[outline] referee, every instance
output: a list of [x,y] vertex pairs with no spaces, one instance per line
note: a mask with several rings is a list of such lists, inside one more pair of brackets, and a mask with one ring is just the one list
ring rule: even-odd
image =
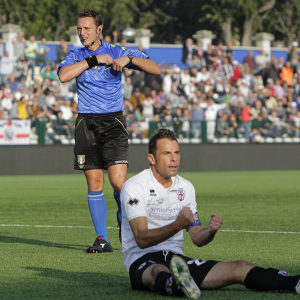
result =
[[100,253],[113,251],[107,235],[106,223],[107,209],[103,192],[104,182],[103,169],[107,169],[109,180],[114,190],[114,197],[118,205],[117,220],[120,227],[122,220],[120,201],[120,191],[127,178],[127,164],[128,133],[123,115],[122,72],[123,67],[140,70],[156,75],[160,75],[160,67],[145,54],[137,50],[132,50],[116,45],[107,44],[100,39],[100,35],[103,28],[101,16],[93,10],[85,10],[79,16],[77,23],[78,36],[83,46],[70,51],[67,56],[60,64],[58,70],[58,75],[61,82],[66,82],[76,78],[78,98],[78,116],[75,126],[75,143],[74,152],[75,156],[74,169],[83,170],[87,181],[88,189],[88,202],[91,215],[97,235],[94,245],[87,249],[87,253]]

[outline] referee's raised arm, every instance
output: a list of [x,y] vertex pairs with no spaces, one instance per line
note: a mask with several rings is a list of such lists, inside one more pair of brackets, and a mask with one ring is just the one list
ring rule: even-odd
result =
[[58,75],[59,79],[62,83],[69,81],[78,76],[87,69],[89,68],[89,66],[86,60],[82,60],[81,62],[75,63],[71,65],[63,66],[59,69]]

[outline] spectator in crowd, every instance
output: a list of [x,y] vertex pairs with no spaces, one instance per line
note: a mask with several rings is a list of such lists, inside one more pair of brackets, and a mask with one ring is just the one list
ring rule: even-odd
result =
[[239,68],[239,64],[237,60],[234,60],[232,63],[233,75],[230,79],[229,81],[232,85],[236,86],[238,82],[241,78],[241,73]]
[[230,80],[234,75],[233,67],[232,66],[227,57],[228,56],[223,56],[222,61],[218,66],[217,65],[216,71],[219,77],[220,76],[225,81],[230,81]]
[[72,135],[71,133],[70,126],[67,121],[62,118],[62,112],[58,110],[57,113],[57,118],[52,121],[54,131],[56,135],[62,135],[67,137],[65,138],[71,139]]
[[242,110],[241,115],[241,127],[243,130],[243,138],[244,138],[248,141],[250,136],[251,130],[251,116],[253,113],[249,104],[245,104]]
[[256,73],[256,71],[257,65],[254,57],[253,56],[253,51],[249,50],[251,51],[248,51],[248,56],[244,57],[244,58],[242,63],[247,66],[249,66],[251,73]]
[[198,40],[196,46],[196,55],[198,59],[198,60],[201,65],[202,66],[206,64],[205,61],[204,56],[204,52],[203,50],[201,41]]
[[196,67],[198,70],[201,66],[201,62],[198,56],[197,51],[194,46],[193,44],[193,40],[191,38],[187,38],[185,42],[184,42],[182,58],[182,62],[188,66],[189,68],[194,67]]
[[16,61],[17,61],[18,57],[16,56],[15,56],[11,58],[9,57],[9,53],[10,52],[6,51],[1,59],[0,70],[1,79],[1,83],[4,84],[7,82],[8,82],[8,75],[10,75],[11,74],[13,70],[13,66],[12,63]]
[[210,97],[207,102],[206,108],[205,111],[205,121],[207,121],[207,137],[208,141],[213,141],[213,140],[215,136],[215,132],[216,122],[218,111],[227,107],[227,101],[221,104],[216,104],[213,98],[211,97]]
[[259,54],[255,56],[255,62],[259,70],[261,70],[265,68],[269,60],[269,58],[266,52],[262,49],[260,49],[259,52]]
[[139,88],[136,88],[134,91],[134,93],[129,100],[129,101],[132,105],[134,110],[137,108],[141,110],[143,109],[143,103],[146,98],[146,95],[142,93],[141,92]]
[[13,48],[13,55],[20,58],[22,60],[26,59],[25,58],[25,49],[28,45],[25,39],[21,34],[17,34],[17,36],[12,40]]
[[38,47],[38,55],[36,59],[36,65],[42,67],[48,64],[54,69],[55,68],[55,64],[54,61],[53,61],[46,56],[47,55],[50,53],[50,49],[46,44],[46,38],[42,38],[41,41],[41,42]]
[[294,71],[291,65],[291,63],[290,61],[286,61],[286,63],[284,67],[281,70],[280,76],[281,80],[281,84],[285,83],[284,82],[289,86],[291,86],[293,83],[293,79]]
[[2,37],[0,37],[0,61],[1,63],[1,59],[4,55],[5,51],[4,50],[4,46]]
[[118,30],[113,30],[112,35],[112,42],[113,44],[120,43],[121,39],[120,34]]
[[232,43],[228,42],[230,43],[227,43],[227,46],[224,52],[225,52],[224,54],[228,59],[229,62],[233,62],[234,58],[233,54]]
[[266,68],[266,78],[262,78],[264,79],[264,85],[266,85],[266,81],[268,78],[272,78],[274,81],[278,78],[280,78],[280,70],[278,66],[278,64],[274,55],[271,56],[271,60],[268,64]]
[[294,41],[288,49],[287,54],[287,61],[289,61],[292,68],[296,71],[296,65],[297,67],[299,53],[298,52],[298,42]]
[[11,74],[15,79],[17,81],[21,81],[21,78],[27,77],[27,70],[30,63],[30,62],[26,60],[24,58],[22,59],[18,59],[15,64],[11,73]]
[[21,97],[21,99],[17,102],[17,106],[18,114],[17,112],[18,118],[19,119],[28,119],[28,113],[27,106],[30,101],[31,101],[30,99],[26,99],[26,97],[25,95]]
[[123,88],[123,96],[125,100],[129,100],[131,97],[133,93],[133,86],[131,77],[126,77],[125,82],[122,86]]
[[42,71],[41,72],[41,77],[42,75],[43,79],[47,79],[46,78],[52,81],[57,81],[57,76],[55,72],[53,71],[52,66],[51,64],[46,64]]
[[206,63],[206,65],[209,69],[210,66],[215,66],[216,63],[218,59],[218,55],[214,48],[215,47],[211,44],[209,44],[207,49],[205,53],[204,54],[205,59]]
[[56,51],[57,58],[56,63],[60,63],[67,55],[69,51],[68,46],[68,45],[65,40],[66,39],[62,38],[60,40],[60,44],[57,46]]
[[295,119],[294,121],[295,116],[293,114],[289,114],[288,120],[286,120],[286,132],[288,136],[293,138],[294,137],[300,137],[300,129],[296,124]]
[[31,71],[31,78],[33,81],[34,77],[34,68],[36,65],[36,55],[38,52],[38,44],[34,35],[31,35],[29,39],[29,41],[27,41],[27,46],[25,49],[25,57],[29,62],[30,60],[29,68]]

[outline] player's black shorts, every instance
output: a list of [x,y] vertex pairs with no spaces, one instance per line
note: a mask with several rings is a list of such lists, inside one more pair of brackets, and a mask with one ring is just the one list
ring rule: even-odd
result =
[[[160,264],[164,265],[169,268],[170,264],[170,260],[175,253],[168,251],[160,251],[156,252],[152,252],[145,255],[135,261],[130,267],[129,272],[131,284],[132,288],[136,290],[149,290],[142,282],[142,275],[145,270],[151,265],[155,263],[156,264]],[[187,263],[191,275],[197,285],[200,286],[204,279],[207,274],[211,269],[219,261],[210,260],[206,261],[202,260],[198,260],[177,254],[184,258]]]
[[128,132],[126,128],[126,122],[122,112],[115,112],[117,113],[101,114],[79,114],[76,120],[75,127],[75,138],[74,155],[75,153],[74,169],[80,170],[97,169],[106,169],[111,166],[117,164],[128,164],[127,152],[128,146]]

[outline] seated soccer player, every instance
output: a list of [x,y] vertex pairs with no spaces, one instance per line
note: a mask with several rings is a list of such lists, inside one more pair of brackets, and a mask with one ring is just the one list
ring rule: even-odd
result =
[[166,129],[159,129],[149,141],[149,155],[150,167],[127,181],[121,190],[122,222],[122,241],[124,265],[129,272],[132,288],[138,290],[148,290],[165,295],[185,295],[189,298],[196,299],[200,297],[200,289],[218,289],[236,283],[241,284],[250,289],[261,291],[295,292],[300,294],[300,275],[290,276],[285,272],[272,268],[265,269],[242,260],[229,262],[195,259],[185,256],[183,250],[183,230],[186,229],[195,245],[201,247],[212,241],[223,222],[223,218],[212,211],[208,228],[203,228],[198,216],[194,187],[189,181],[177,175],[180,161],[180,149],[174,133]]

